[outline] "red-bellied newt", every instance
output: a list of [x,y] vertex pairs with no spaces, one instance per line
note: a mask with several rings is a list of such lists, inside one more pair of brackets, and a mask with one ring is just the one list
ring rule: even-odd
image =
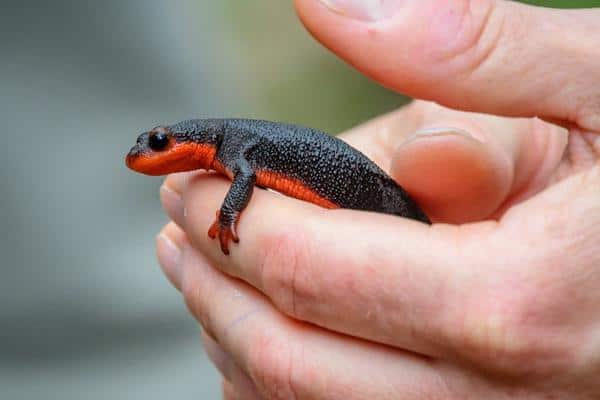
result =
[[344,208],[371,211],[405,217],[428,223],[428,217],[396,182],[366,156],[343,141],[318,130],[291,124],[259,120],[239,119],[204,119],[184,121],[170,126],[159,126],[141,134],[125,159],[127,166],[135,171],[149,175],[159,175],[201,169],[213,170],[230,178],[232,184],[208,233],[211,238],[219,238],[223,254],[229,254],[229,241],[239,242],[236,227],[240,214],[248,204],[255,186],[272,189],[289,196],[331,209]]

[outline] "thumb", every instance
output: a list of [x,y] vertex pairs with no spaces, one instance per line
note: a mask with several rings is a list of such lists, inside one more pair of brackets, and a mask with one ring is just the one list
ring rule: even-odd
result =
[[597,87],[600,76],[600,32],[597,28],[600,10],[555,10],[529,6],[510,1],[492,0],[296,0],[296,7],[301,20],[316,38],[342,58],[383,85],[417,98],[436,101],[451,108],[510,116],[532,117],[537,116],[567,125],[575,125],[586,131],[600,132],[600,97]]
[[510,119],[481,114],[459,112],[425,102],[415,102],[404,114],[419,114],[419,122],[414,133],[394,144],[390,144],[390,173],[411,195],[433,220],[454,223],[462,223],[500,216],[506,208],[535,194],[547,186],[563,154],[567,139],[565,130],[537,119]]

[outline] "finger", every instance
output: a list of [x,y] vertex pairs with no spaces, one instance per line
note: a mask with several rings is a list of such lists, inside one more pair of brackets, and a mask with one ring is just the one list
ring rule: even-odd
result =
[[[516,335],[524,329],[520,304],[528,300],[523,287],[531,284],[532,279],[524,265],[536,264],[527,246],[523,246],[514,232],[503,236],[499,224],[491,222],[459,226],[436,224],[429,226],[405,219],[348,210],[324,210],[306,203],[292,200],[263,191],[257,191],[245,212],[239,228],[241,242],[225,257],[216,245],[207,239],[204,228],[210,224],[211,210],[220,201],[209,197],[224,195],[228,184],[216,177],[199,176],[186,192],[185,201],[202,198],[206,204],[189,209],[188,236],[193,246],[198,249],[216,266],[228,275],[240,278],[258,289],[282,312],[292,317],[335,331],[429,356],[449,360],[459,359],[483,365],[499,365],[507,372],[530,367],[537,356],[545,353],[535,345],[548,346],[560,337],[537,342],[538,334]],[[536,348],[536,353],[520,353],[532,347]],[[533,360],[524,364],[523,357]]]
[[181,290],[181,250],[186,241],[185,232],[175,224],[171,222],[164,227],[156,238],[156,249],[158,262],[167,278],[176,289]]
[[204,332],[202,335],[203,346],[207,354],[224,378],[224,390],[231,394],[235,394],[235,399],[260,400],[261,397],[252,381],[244,371],[235,364],[231,356],[224,351],[217,343]]
[[[240,245],[233,248],[229,256],[222,255],[217,245],[206,237],[205,228],[209,226],[212,214],[209,210],[217,207],[227,188],[226,181],[212,176],[199,176],[191,181],[184,198],[185,204],[198,204],[188,208],[186,231],[190,242],[229,275],[243,279],[269,297],[280,310],[289,315],[330,329],[434,356],[442,355],[442,350],[431,343],[439,343],[443,324],[451,318],[447,313],[456,312],[455,305],[461,303],[467,292],[457,287],[455,291],[444,290],[444,296],[431,296],[451,281],[456,281],[466,269],[460,264],[459,250],[454,248],[456,228],[441,226],[433,231],[423,224],[378,214],[341,210],[330,211],[264,191],[256,191],[239,224]],[[363,310],[395,309],[391,314],[367,313]]]
[[282,316],[259,294],[241,282],[227,277],[209,266],[202,255],[187,247],[184,256],[184,277],[183,284],[186,301],[190,309],[220,346],[256,385],[260,394],[265,398],[321,398],[325,399],[400,398],[437,398],[448,393],[454,393],[458,396],[471,395],[490,396],[490,388],[476,378],[464,375],[453,367],[440,362],[435,362],[378,345],[330,333],[315,327],[294,322]]
[[512,116],[541,116],[578,125],[587,130],[600,131],[600,99],[596,84],[600,79],[600,33],[596,28],[600,12],[596,10],[554,10],[529,6],[510,1],[488,0],[477,1],[457,0],[441,2],[435,0],[417,1],[295,0],[296,8],[303,23],[315,37],[339,56],[384,85],[417,98],[432,100],[453,108]]
[[[569,258],[584,248],[585,265],[594,262],[594,247],[588,240],[597,237],[598,194],[600,167],[596,166],[580,176],[575,176],[512,209],[499,223],[480,223],[458,227],[439,224],[429,228],[415,222],[383,215],[345,210],[325,210],[264,191],[257,191],[245,214],[245,223],[240,224],[241,244],[227,258],[199,232],[189,229],[191,242],[217,266],[231,276],[242,278],[266,295],[279,310],[293,317],[336,331],[435,357],[450,359],[459,358],[485,365],[501,365],[503,371],[521,371],[539,367],[552,368],[572,356],[564,353],[567,335],[562,334],[570,325],[565,322],[566,315],[556,320],[555,301],[565,299],[578,283],[568,284],[574,277],[589,276],[585,273],[575,274],[564,265],[579,265],[579,261]],[[210,198],[212,192],[225,193],[227,183],[215,176],[200,176],[191,185],[188,194],[216,204],[219,200]],[[189,215],[194,226],[209,225],[212,212],[197,213],[192,208]],[[540,267],[552,267],[551,275],[540,274]],[[550,277],[549,281],[539,281],[537,275]]]

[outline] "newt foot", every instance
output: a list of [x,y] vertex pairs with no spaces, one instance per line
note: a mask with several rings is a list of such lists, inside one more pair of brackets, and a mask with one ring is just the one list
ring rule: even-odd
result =
[[208,231],[208,235],[211,239],[215,239],[218,237],[223,254],[229,255],[229,241],[233,241],[235,243],[239,243],[239,237],[236,230],[237,218],[236,218],[230,223],[223,224],[220,215],[220,211],[217,211],[215,220],[211,226]]

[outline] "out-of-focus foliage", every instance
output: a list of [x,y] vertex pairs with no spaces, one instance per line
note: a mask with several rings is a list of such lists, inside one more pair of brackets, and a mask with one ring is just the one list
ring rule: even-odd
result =
[[225,0],[223,4],[225,17],[231,19],[229,29],[222,33],[229,49],[235,49],[238,62],[231,69],[231,79],[238,80],[240,96],[245,97],[244,106],[246,116],[303,123],[334,133],[363,121],[368,118],[405,104],[408,99],[383,88],[349,67],[311,38],[298,20],[293,8],[286,2],[261,1],[243,2],[236,0]]

